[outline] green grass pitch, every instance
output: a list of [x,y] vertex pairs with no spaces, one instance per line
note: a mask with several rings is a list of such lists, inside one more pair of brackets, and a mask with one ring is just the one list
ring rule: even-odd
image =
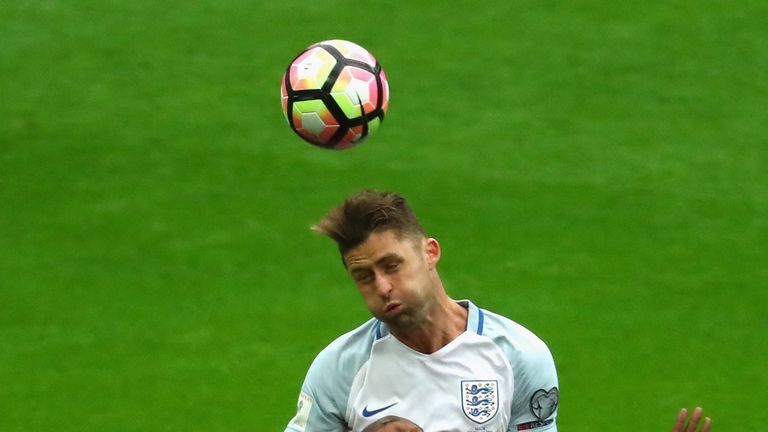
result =
[[[768,379],[768,99],[768,4],[764,1],[550,1],[426,2],[205,0],[193,2],[50,0],[3,2],[0,9],[0,431],[280,431],[293,414],[301,380],[314,355],[333,338],[368,318],[363,304],[342,269],[331,241],[313,235],[307,227],[348,193],[367,186],[404,192],[444,250],[440,270],[451,295],[510,316],[547,340],[560,370],[561,402],[560,431],[668,431],[679,407],[703,405],[719,431],[765,429]],[[386,69],[392,93],[389,113],[377,135],[356,149],[337,153],[308,146],[290,131],[280,111],[279,79],[289,60],[310,43],[331,38],[351,39],[372,51]]]

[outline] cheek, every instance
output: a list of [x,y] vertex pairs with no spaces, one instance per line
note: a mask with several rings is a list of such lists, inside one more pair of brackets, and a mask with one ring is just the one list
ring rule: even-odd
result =
[[369,309],[373,309],[380,301],[380,296],[376,294],[374,289],[365,287],[358,287],[359,292],[364,301]]
[[384,303],[379,296],[373,295],[369,295],[363,294],[363,300],[365,304],[367,309],[372,316],[379,318],[383,312]]

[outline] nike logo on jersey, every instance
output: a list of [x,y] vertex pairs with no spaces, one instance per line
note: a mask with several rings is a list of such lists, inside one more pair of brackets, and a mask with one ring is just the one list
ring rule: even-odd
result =
[[369,411],[367,405],[364,408],[362,412],[363,417],[370,417],[380,413],[392,407],[398,403],[399,402],[396,402],[392,404],[384,407],[372,410]]

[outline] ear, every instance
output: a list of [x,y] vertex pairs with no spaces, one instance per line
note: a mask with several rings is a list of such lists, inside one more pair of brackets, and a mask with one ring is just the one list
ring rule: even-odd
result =
[[441,249],[439,244],[437,240],[433,238],[426,238],[424,248],[427,262],[430,270],[434,269],[439,261],[441,256]]

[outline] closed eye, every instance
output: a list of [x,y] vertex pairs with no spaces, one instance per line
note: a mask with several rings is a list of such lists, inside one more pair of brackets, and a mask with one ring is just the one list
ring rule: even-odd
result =
[[392,273],[397,272],[400,268],[402,261],[398,259],[393,259],[387,261],[383,263],[383,268],[386,273]]
[[373,272],[365,270],[356,270],[351,273],[353,280],[358,283],[365,283],[370,282],[373,278]]

